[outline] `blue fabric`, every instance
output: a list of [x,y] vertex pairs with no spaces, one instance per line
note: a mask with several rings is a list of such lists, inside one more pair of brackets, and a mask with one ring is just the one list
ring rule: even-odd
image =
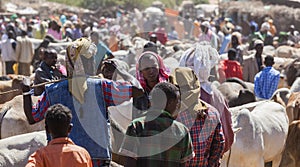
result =
[[225,36],[223,42],[219,51],[220,55],[221,54],[227,53],[227,50],[226,49],[228,45],[231,40],[231,34],[229,34]]
[[85,148],[89,153],[93,159],[111,159],[110,146],[111,146],[110,139],[109,130],[110,124],[108,120],[107,113],[103,96],[102,83],[100,79],[94,79],[88,78],[87,80],[88,88],[85,94],[85,103],[81,104],[73,97],[69,91],[68,85],[68,81],[63,81],[58,83],[52,84],[46,87],[46,91],[51,105],[55,104],[60,103],[70,108],[72,112],[73,117],[72,119],[73,127],[69,137],[74,141],[74,143]]
[[98,67],[103,59],[104,59],[105,55],[112,54],[111,50],[103,43],[100,40],[97,46],[97,52],[94,58],[95,58],[95,61],[96,69],[98,69]]
[[280,77],[280,72],[276,70],[272,67],[265,67],[262,71],[256,74],[254,80],[254,87],[255,95],[260,98],[266,99],[270,99],[275,91],[277,89]]

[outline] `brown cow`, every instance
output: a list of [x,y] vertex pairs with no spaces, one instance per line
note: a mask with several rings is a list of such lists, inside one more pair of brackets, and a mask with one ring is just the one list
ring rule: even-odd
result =
[[300,120],[300,92],[295,92],[297,93],[292,93],[288,101],[288,103],[286,109],[286,110],[289,120],[290,123],[295,120]]
[[21,76],[18,76],[14,77],[10,80],[8,80],[0,81],[0,104],[4,104],[5,102],[9,101],[15,97],[16,96],[22,94],[21,81],[22,83],[23,77]]
[[281,159],[280,167],[299,167],[300,165],[300,142],[300,120],[296,120],[298,121],[293,121],[289,126],[288,134],[286,142],[286,146],[283,152],[282,161]]

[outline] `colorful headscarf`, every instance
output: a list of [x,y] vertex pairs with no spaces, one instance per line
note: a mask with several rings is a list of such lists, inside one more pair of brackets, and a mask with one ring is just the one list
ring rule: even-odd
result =
[[143,56],[148,54],[152,55],[157,59],[159,67],[158,81],[159,83],[162,82],[167,81],[167,80],[169,77],[169,72],[170,72],[165,66],[161,57],[155,53],[154,52],[146,51],[148,52],[143,52],[138,59],[138,63],[136,65],[136,77],[145,91],[148,92],[150,92],[149,87],[148,89],[147,84],[145,80],[145,79],[140,71],[140,61]]
[[72,94],[80,103],[84,103],[84,94],[87,89],[86,76],[86,74],[84,70],[84,66],[82,58],[90,59],[91,58],[97,53],[97,49],[96,45],[91,42],[92,41],[87,38],[80,38],[70,44],[67,48],[66,59],[66,65],[68,78],[72,78],[69,81],[69,90]]

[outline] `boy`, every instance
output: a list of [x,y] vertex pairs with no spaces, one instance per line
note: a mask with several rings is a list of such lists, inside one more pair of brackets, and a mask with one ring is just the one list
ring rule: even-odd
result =
[[71,130],[72,126],[71,122],[72,116],[70,109],[66,107],[61,104],[56,104],[48,108],[45,119],[45,127],[47,132],[51,135],[52,139],[47,146],[40,149],[35,152],[30,156],[26,167],[36,167],[34,166],[41,167],[63,167],[67,166],[78,167],[92,167],[92,161],[90,156],[88,152],[83,148],[74,144],[72,140],[68,136]]

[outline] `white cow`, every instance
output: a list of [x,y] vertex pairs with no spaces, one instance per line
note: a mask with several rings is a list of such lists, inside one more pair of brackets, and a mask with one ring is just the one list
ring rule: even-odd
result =
[[38,132],[34,132],[15,136],[0,140],[0,166],[3,167],[24,167],[26,164],[29,156],[34,152],[47,144],[46,135],[45,131],[40,131]]
[[264,167],[264,163],[272,161],[272,167],[278,167],[281,160],[282,155],[281,154],[284,148],[285,143],[288,131],[288,119],[284,107],[277,103],[270,101],[263,101],[259,102],[256,102],[233,108],[230,109],[232,116],[233,128],[235,129],[242,128],[239,132],[235,134],[234,142],[231,148],[231,151],[226,152],[220,166],[239,167]]
[[[45,128],[44,121],[39,122],[32,125],[29,124],[23,110],[23,99],[22,95],[18,96],[17,96],[10,101],[5,103],[2,108],[0,114],[1,121],[0,122],[1,125],[0,129],[1,135],[1,139],[17,135],[31,132],[36,131],[44,130]],[[31,99],[34,101],[37,101],[38,97],[35,97]]]

